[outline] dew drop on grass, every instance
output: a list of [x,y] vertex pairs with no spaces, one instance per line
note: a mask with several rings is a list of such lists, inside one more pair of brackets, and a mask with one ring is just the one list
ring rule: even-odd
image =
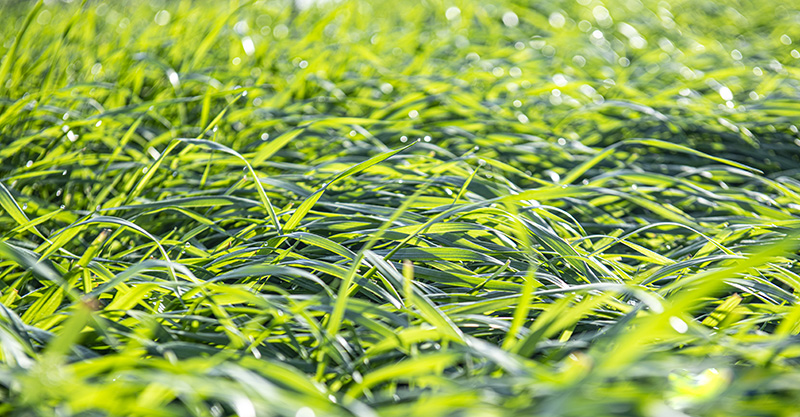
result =
[[267,133],[263,133],[260,137],[262,141],[265,141],[269,139],[269,134]]
[[26,167],[28,167],[28,168],[32,166],[33,165],[33,161],[31,160],[30,160],[26,163]]
[[419,112],[416,110],[411,110],[410,112],[409,110],[408,116],[413,119],[417,118],[419,116]]
[[610,15],[609,10],[604,7],[599,5],[593,8],[592,13],[593,17],[600,23],[610,19]]
[[180,84],[178,83],[180,82],[179,75],[174,70],[170,69],[166,72],[168,73],[168,78],[170,83],[174,88],[178,88]]
[[431,137],[426,135],[423,139],[425,142],[429,142],[431,141]]
[[726,101],[730,101],[733,100],[733,93],[728,87],[724,86],[720,88],[719,93],[722,99]]
[[647,44],[646,40],[643,37],[639,36],[635,36],[630,39],[630,43],[633,48],[636,49],[643,49]]
[[45,26],[49,24],[51,19],[52,13],[48,10],[42,10],[37,17],[37,23],[43,26]]
[[559,28],[563,27],[566,22],[566,19],[561,13],[555,12],[550,15],[548,19],[548,23],[553,27],[555,28]]
[[162,11],[157,12],[154,19],[155,23],[159,25],[159,26],[163,26],[167,25],[170,21],[171,16],[169,12],[165,10],[160,10]]
[[254,54],[255,50],[255,46],[253,41],[251,37],[247,36],[243,37],[242,42],[243,48],[246,54],[246,55],[250,56]]
[[457,18],[461,15],[461,11],[458,7],[452,6],[447,9],[445,13],[445,17],[449,20],[453,20]]
[[56,193],[57,198],[58,197],[61,196],[62,192],[62,190],[63,189],[59,188]]
[[22,210],[26,210],[28,206],[27,203],[24,203],[22,207]]
[[147,173],[148,169],[148,167],[144,167],[143,169],[142,167],[142,173],[145,174]]
[[[359,383],[363,382],[363,377],[361,373],[357,371],[353,371],[352,373],[352,377],[354,382]],[[298,410],[297,416],[299,417],[300,413]]]
[[400,140],[402,143],[406,143],[408,139],[407,136],[402,136],[401,135]]
[[63,170],[62,175],[62,176],[66,176],[68,172],[67,170]]
[[519,23],[519,19],[515,12],[509,11],[502,16],[502,20],[504,24],[508,27],[516,27]]
[[60,205],[60,209],[65,209],[65,205],[61,204],[63,205]]
[[284,24],[277,24],[273,30],[273,36],[277,39],[281,39],[285,37],[289,34],[289,30],[287,26]]
[[675,316],[671,316],[669,319],[670,324],[677,332],[682,334],[687,332],[688,330],[688,325],[686,322],[679,318]]

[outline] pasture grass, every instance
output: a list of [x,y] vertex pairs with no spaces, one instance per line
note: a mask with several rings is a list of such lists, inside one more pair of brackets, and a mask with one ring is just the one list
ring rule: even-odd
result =
[[797,415],[800,398],[800,268],[797,264],[800,241],[800,3],[741,0],[486,2],[467,0],[326,2],[306,8],[278,0],[99,2],[0,2],[0,370],[0,413],[21,416],[440,416],[562,415],[567,416]]

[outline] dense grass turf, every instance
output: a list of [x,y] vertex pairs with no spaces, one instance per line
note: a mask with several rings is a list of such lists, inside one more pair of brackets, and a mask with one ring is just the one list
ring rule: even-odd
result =
[[302,10],[282,1],[3,2],[0,7],[0,303],[0,412],[15,415],[267,416],[610,415],[797,415],[800,398],[800,268],[797,264],[800,222],[800,3],[745,0],[640,1],[636,0],[520,1],[332,2]]

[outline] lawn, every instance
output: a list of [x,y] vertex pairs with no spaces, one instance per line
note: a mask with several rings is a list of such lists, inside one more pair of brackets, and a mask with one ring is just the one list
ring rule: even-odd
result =
[[17,1],[0,3],[0,414],[16,416],[583,416],[799,416],[800,404],[800,1],[696,0],[419,1],[351,0],[314,2],[281,0]]

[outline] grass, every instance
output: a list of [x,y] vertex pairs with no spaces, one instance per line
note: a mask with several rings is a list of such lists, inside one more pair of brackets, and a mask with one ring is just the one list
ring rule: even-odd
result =
[[0,412],[7,415],[182,416],[634,415],[653,416],[796,415],[800,393],[800,265],[800,100],[800,3],[741,0],[485,2],[462,0],[400,4],[381,0],[333,2],[301,8],[285,1],[151,2],[2,2],[0,15],[0,304]]

